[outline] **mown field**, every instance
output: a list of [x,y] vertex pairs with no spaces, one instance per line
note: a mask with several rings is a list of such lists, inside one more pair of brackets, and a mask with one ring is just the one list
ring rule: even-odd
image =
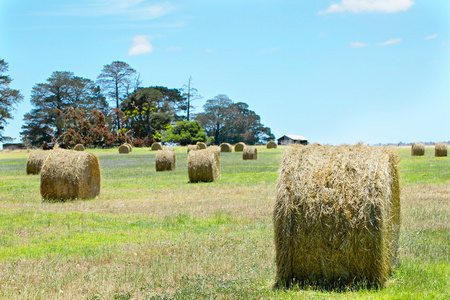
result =
[[269,150],[259,147],[257,161],[243,161],[240,153],[221,153],[221,179],[213,183],[188,183],[186,147],[177,149],[177,166],[174,172],[155,172],[155,151],[134,148],[129,155],[119,154],[117,150],[91,150],[98,155],[102,172],[102,187],[100,196],[95,199],[55,203],[43,202],[39,192],[40,175],[25,175],[27,152],[0,152],[0,299],[276,299],[450,299],[450,157],[434,157],[433,148],[427,148],[425,157],[410,157],[408,148],[395,148],[400,157],[402,193],[402,225],[400,241],[400,263],[384,289],[378,290],[320,291],[309,289],[273,290],[275,271],[272,217],[277,173],[284,148]]

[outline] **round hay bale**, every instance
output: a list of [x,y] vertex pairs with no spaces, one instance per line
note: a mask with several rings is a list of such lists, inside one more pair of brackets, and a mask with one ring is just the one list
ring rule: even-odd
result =
[[34,151],[31,151],[28,157],[26,166],[26,170],[27,174],[39,174],[41,170],[43,164],[49,154],[49,151],[45,151],[38,150]]
[[220,179],[220,161],[219,157],[217,153],[208,149],[201,149],[203,150],[190,151],[188,154],[188,174],[190,182],[211,182]]
[[118,148],[120,154],[128,154],[130,151],[130,147],[128,145],[124,144],[122,145]]
[[210,146],[208,149],[211,151],[216,152],[220,157],[221,149],[219,146],[212,145],[214,146]]
[[435,156],[439,157],[443,157],[447,156],[447,144],[445,143],[436,143],[435,146]]
[[151,146],[151,150],[154,151],[158,150],[162,150],[163,148],[161,144],[157,142],[153,143]]
[[245,144],[246,143],[241,142],[237,143],[234,147],[235,152],[242,152],[245,146]]
[[175,151],[174,147],[163,147],[163,150],[166,150]]
[[56,199],[60,200],[93,198],[100,194],[101,177],[100,168],[97,156],[90,152],[84,152],[69,150],[52,150],[41,170],[41,181],[40,188],[41,196],[45,199]]
[[274,141],[270,141],[266,144],[266,148],[269,149],[276,149],[277,147],[277,143]]
[[258,148],[254,147],[245,146],[243,150],[243,160],[256,160],[257,158],[257,149]]
[[425,145],[422,143],[413,143],[411,146],[411,156],[424,156],[425,152]]
[[201,150],[202,149],[207,149],[207,147],[206,143],[202,142],[197,142],[197,149]]
[[158,150],[156,154],[156,159],[155,163],[156,171],[166,171],[166,170],[170,171],[175,170],[176,160],[176,156],[174,151],[165,149],[166,150]]
[[383,285],[387,279],[396,263],[400,224],[400,194],[397,155],[388,147],[372,147],[359,144],[357,145],[303,147],[294,145],[287,148],[283,156],[278,178],[276,201],[273,215],[277,273],[276,280],[276,287],[290,286],[294,282],[304,285],[314,285],[327,288],[333,288],[356,284],[370,287]]
[[74,150],[77,151],[85,151],[85,149],[84,145],[80,144],[76,144],[78,145],[75,145]]
[[129,147],[130,151],[128,152],[132,152],[132,150],[133,146],[129,143],[125,143],[122,145],[125,145]]
[[197,145],[188,145],[187,148],[187,153],[191,152],[189,151],[194,151],[198,149]]
[[232,152],[232,148],[231,144],[227,143],[223,143],[220,145],[221,151],[222,152]]

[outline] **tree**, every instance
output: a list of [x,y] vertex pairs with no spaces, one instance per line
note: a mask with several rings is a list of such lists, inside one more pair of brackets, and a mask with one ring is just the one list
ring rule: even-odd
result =
[[[131,93],[136,90],[139,84],[139,76],[140,75],[136,76],[136,71],[127,64],[127,63],[120,61],[115,61],[110,64],[104,66],[101,73],[97,78],[98,81],[104,92],[105,92],[109,99],[115,102],[115,108],[120,109],[121,102],[127,98],[128,98]],[[117,116],[117,129],[120,130],[121,129],[120,125],[119,116]]]
[[178,121],[174,126],[164,132],[162,136],[162,141],[167,142],[180,143],[182,146],[190,144],[194,144],[198,142],[204,142],[207,140],[203,129],[198,121]]
[[9,86],[12,80],[9,76],[4,74],[8,71],[8,63],[3,60],[5,59],[0,59],[0,142],[7,141],[11,140],[11,138],[3,135],[2,133],[6,124],[7,124],[7,120],[13,118],[12,113],[14,106],[23,100],[23,97],[18,90],[11,89]]
[[181,89],[183,93],[182,96],[184,101],[183,102],[181,106],[182,110],[186,111],[187,115],[186,116],[186,120],[189,121],[190,119],[190,110],[196,108],[190,104],[194,101],[202,98],[199,93],[197,89],[192,87],[191,85],[192,81],[192,77],[190,76],[188,80],[188,84],[187,85],[185,84]]

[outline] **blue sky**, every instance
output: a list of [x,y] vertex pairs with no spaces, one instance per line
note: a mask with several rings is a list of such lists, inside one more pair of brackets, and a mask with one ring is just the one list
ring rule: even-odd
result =
[[3,134],[19,139],[24,114],[31,110],[30,91],[35,84],[44,82],[55,71],[72,71],[75,75],[95,80],[103,66],[117,60],[125,61],[140,73],[143,86],[159,85],[175,88],[183,87],[190,75],[203,99],[196,101],[196,112],[200,112],[205,101],[219,94],[226,94],[234,101],[246,102],[261,118],[263,124],[271,128],[277,139],[285,134],[303,135],[313,142],[332,144],[364,142],[368,144],[425,141],[450,141],[450,0],[321,0],[317,1],[285,0],[206,1],[196,0],[163,1],[143,0],[45,0],[1,0],[0,5],[0,57],[9,62],[9,74],[14,80],[10,87],[20,90],[25,97]]

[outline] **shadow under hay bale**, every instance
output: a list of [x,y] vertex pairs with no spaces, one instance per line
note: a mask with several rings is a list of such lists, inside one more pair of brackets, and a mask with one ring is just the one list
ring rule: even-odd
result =
[[242,142],[238,142],[240,143],[237,143],[234,147],[235,152],[242,152],[243,150],[246,145],[246,144]]
[[422,143],[413,143],[411,146],[411,156],[424,156],[425,152],[425,145]]
[[27,174],[39,174],[41,170],[43,164],[49,154],[49,151],[35,150],[37,151],[31,151],[28,157],[26,166],[26,170]]
[[170,171],[175,170],[176,160],[176,156],[174,151],[165,149],[166,150],[158,150],[156,154],[155,167],[157,172],[158,171]]
[[257,158],[257,149],[258,148],[254,147],[245,146],[243,150],[243,160],[256,160]]
[[188,154],[188,174],[190,182],[211,182],[220,179],[220,161],[219,157],[217,153],[208,149],[201,149],[203,150],[190,151]]
[[157,142],[153,143],[151,146],[151,150],[153,151],[162,150],[163,148],[161,144]]
[[269,149],[276,149],[277,147],[277,143],[274,141],[270,141],[266,144],[266,148]]
[[288,147],[283,156],[278,178],[276,202],[273,214],[275,246],[276,250],[276,287],[288,287],[295,283],[301,286],[313,286],[326,289],[333,289],[345,286],[356,286],[375,287],[382,286],[386,281],[397,261],[397,253],[400,228],[400,194],[397,155],[388,147],[372,147],[359,144],[354,146],[317,146],[313,147],[293,146]]
[[120,146],[119,146],[118,150],[120,154],[128,154],[130,151],[130,147],[128,145],[124,144]]
[[46,200],[50,199],[59,200],[79,199],[94,198],[100,194],[101,177],[100,168],[97,156],[90,152],[82,152],[70,150],[52,150],[49,154],[41,171],[41,181],[40,188],[41,196]]
[[440,157],[446,157],[447,155],[447,148],[448,148],[446,143],[436,143],[435,146],[435,156]]
[[75,145],[74,150],[77,151],[85,151],[85,149],[84,145],[80,144],[76,144],[78,145]]
[[207,149],[207,147],[206,143],[202,142],[197,142],[196,145],[197,145],[197,149],[201,150],[203,149]]
[[195,151],[199,148],[198,147],[197,145],[188,145],[187,148],[187,153],[189,153],[191,151]]
[[222,152],[232,152],[232,148],[231,144],[227,143],[223,143],[220,145],[221,151]]

